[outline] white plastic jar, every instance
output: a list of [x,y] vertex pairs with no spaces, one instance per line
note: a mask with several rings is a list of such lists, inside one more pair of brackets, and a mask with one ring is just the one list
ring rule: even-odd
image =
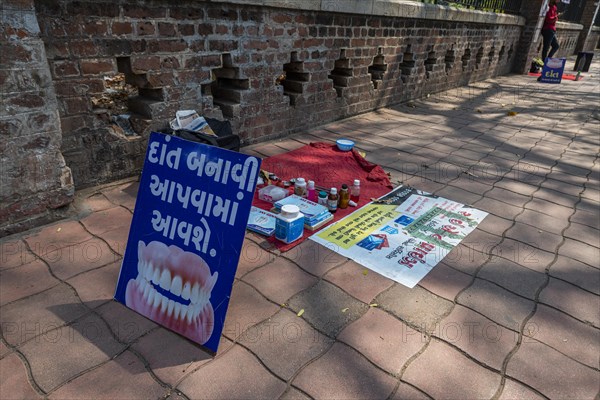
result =
[[275,237],[281,241],[288,244],[302,237],[304,228],[304,216],[300,211],[299,206],[289,204],[282,206],[280,214],[277,215],[275,231]]

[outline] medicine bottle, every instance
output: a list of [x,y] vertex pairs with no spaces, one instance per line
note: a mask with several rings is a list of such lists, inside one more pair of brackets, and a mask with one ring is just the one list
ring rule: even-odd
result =
[[334,186],[330,191],[327,201],[327,205],[328,209],[331,213],[335,213],[337,210],[338,205],[339,197],[337,193],[337,190]]
[[316,202],[318,201],[317,197],[317,193],[315,189],[315,185],[314,181],[310,180],[309,179],[307,186],[307,199],[311,201]]
[[360,195],[360,180],[356,179],[355,178],[353,185],[350,189],[350,200],[358,204]]
[[304,197],[304,199],[307,195],[307,185],[305,179],[300,177],[295,180],[295,185],[294,192],[297,196]]
[[327,192],[323,191],[320,191],[319,194],[318,200],[318,204],[319,204],[323,205],[327,207],[327,202],[328,196]]
[[340,209],[344,209],[348,207],[348,205],[350,198],[350,194],[348,190],[348,186],[346,184],[342,184],[341,189],[339,195],[339,201],[338,206]]

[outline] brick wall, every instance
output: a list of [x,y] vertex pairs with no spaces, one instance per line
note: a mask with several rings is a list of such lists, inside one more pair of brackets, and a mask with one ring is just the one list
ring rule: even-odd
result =
[[50,221],[61,215],[62,208],[71,202],[74,194],[74,188],[70,170],[65,164],[61,151],[61,129],[54,87],[39,30],[32,0],[3,0],[0,16],[0,89],[1,93],[0,120],[0,236],[8,234]]
[[560,47],[557,53],[556,52],[556,57],[567,57],[572,55],[576,53],[576,47],[578,42],[578,38],[582,35],[583,26],[579,24],[565,23],[561,23],[560,20],[557,24],[557,34],[556,34]]
[[[141,167],[147,133],[166,123],[178,109],[192,108],[206,115],[223,117],[231,121],[246,144],[317,126],[327,122],[510,71],[521,29],[516,17],[512,23],[487,22],[464,13],[449,20],[431,18],[421,12],[445,8],[414,3],[408,13],[396,17],[366,14],[300,10],[198,1],[184,3],[162,0],[142,2],[106,1],[35,0],[36,8],[57,94],[63,130],[63,152],[79,188],[133,174]],[[128,106],[136,135],[129,136],[110,122],[111,114],[93,103],[105,92],[105,78],[124,73],[127,82],[137,90],[137,97],[130,99]],[[287,78],[278,86],[276,81],[284,72]],[[379,5],[398,6],[393,3],[378,1]],[[294,6],[303,7],[308,3],[296,2]]]

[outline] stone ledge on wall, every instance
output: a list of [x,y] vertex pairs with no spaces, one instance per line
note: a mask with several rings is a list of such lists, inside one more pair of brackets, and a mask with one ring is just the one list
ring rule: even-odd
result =
[[434,20],[503,25],[516,25],[523,26],[526,19],[520,16],[506,14],[501,14],[476,10],[460,9],[449,6],[436,5],[407,0],[282,0],[229,0],[225,1],[217,0],[215,2],[283,8],[298,10],[332,12],[356,14]]

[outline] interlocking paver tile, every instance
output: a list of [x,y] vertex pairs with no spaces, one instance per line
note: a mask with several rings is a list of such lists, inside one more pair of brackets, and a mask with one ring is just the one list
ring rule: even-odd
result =
[[97,193],[92,193],[80,199],[76,199],[75,204],[78,209],[86,212],[93,212],[105,210],[116,206],[102,193],[95,192]]
[[0,270],[16,267],[33,261],[38,257],[30,252],[22,240],[7,240],[0,242]]
[[441,197],[468,205],[473,203],[479,200],[483,196],[476,194],[470,192],[461,190],[453,186],[448,186],[439,190],[435,194]]
[[127,182],[117,186],[117,187],[104,190],[102,192],[113,204],[122,206],[132,211],[133,211],[139,186],[139,182],[135,181]]
[[523,267],[517,264],[503,258],[494,256],[479,272],[478,277],[495,283],[512,292],[534,300],[537,292],[546,281],[546,275],[528,268]]
[[311,397],[308,396],[299,390],[293,387],[290,387],[280,398],[280,400],[311,400]]
[[447,266],[443,263],[439,263],[419,282],[419,286],[424,288],[431,292],[448,300],[453,301],[458,293],[470,284],[472,277]]
[[420,351],[426,344],[426,337],[417,331],[385,312],[376,308],[371,308],[367,313],[344,329],[337,338],[353,347],[378,366],[392,374],[397,375],[408,359]]
[[525,243],[511,239],[505,238],[503,242],[495,248],[493,250],[493,254],[511,261],[532,270],[543,273],[548,266],[553,261],[555,257],[554,253],[547,252],[537,247],[537,243]]
[[119,341],[124,343],[128,343],[132,342],[152,329],[157,327],[156,323],[128,308],[126,306],[115,301],[111,301],[102,305],[95,310],[106,322]]
[[327,353],[301,371],[292,383],[314,398],[330,399],[334,398],[345,399],[385,399],[390,395],[396,384],[396,380],[389,375],[373,366],[361,355],[349,347],[336,342]]
[[558,256],[557,260],[551,267],[549,274],[557,278],[564,280],[598,295],[600,295],[600,271],[596,268],[572,259],[562,256]]
[[105,399],[139,399],[160,398],[169,390],[161,386],[145,368],[144,364],[130,351],[126,351],[107,363],[77,378],[61,387],[50,395],[49,399],[71,399],[75,400],[84,398]]
[[461,243],[470,248],[483,251],[486,249],[488,250],[497,245],[502,241],[502,237],[491,234],[485,231],[478,229],[474,229],[467,237],[463,239]]
[[[574,211],[572,207],[569,207],[535,197],[533,200],[525,205],[526,213],[529,214],[530,210],[534,211],[540,214],[546,218],[550,217],[555,220],[566,221],[570,218]],[[560,227],[553,232],[559,235],[565,224],[560,224]],[[526,217],[532,217],[532,215],[529,215]]]
[[22,361],[16,353],[14,353],[0,359],[0,396],[4,399],[41,399],[44,397],[34,390],[29,382],[27,372],[25,366]]
[[22,345],[20,349],[29,361],[31,368],[32,376],[42,389],[47,392],[70,380],[85,371],[110,359],[123,350],[124,346],[116,342],[104,322],[96,316],[90,315],[76,321],[71,324],[46,333],[44,337],[39,340],[32,340]]
[[463,305],[475,310],[495,322],[505,327],[516,331],[525,318],[530,314],[533,309],[534,303],[519,296],[513,294],[502,288],[489,282],[480,279],[476,279],[473,285],[459,295],[458,302]]
[[236,282],[233,287],[223,331],[224,335],[233,340],[237,338],[241,333],[250,327],[262,321],[276,313],[280,307],[268,301],[257,291],[249,285],[243,282]]
[[[443,183],[436,182],[430,179],[437,179],[437,178],[434,172],[431,176],[424,177],[420,176],[415,176],[404,180],[403,184],[407,185],[420,190],[431,193],[434,193],[447,185]],[[392,171],[392,177],[391,181],[395,183],[395,177]]]
[[299,292],[311,286],[317,282],[317,278],[305,272],[300,268],[282,257],[278,257],[275,261],[251,272],[244,277],[243,280],[257,289],[265,296],[276,303],[282,304],[287,300]]
[[124,255],[127,243],[129,232],[129,226],[127,226],[122,228],[100,233],[97,236],[102,239],[106,242],[113,252],[119,255]]
[[255,146],[254,149],[256,151],[265,157],[271,157],[286,152],[283,148],[277,146],[273,143],[262,143]]
[[[433,398],[446,399],[472,399],[491,398],[500,384],[500,375],[493,372],[475,363],[448,345],[435,340],[433,340],[424,352],[410,364],[403,375],[403,379],[419,388]],[[466,375],[470,378],[465,380]]]
[[471,243],[467,246],[463,242],[450,251],[443,260],[444,264],[467,274],[474,275],[478,269],[480,267],[488,260],[489,255],[485,253],[490,251],[491,247],[486,247],[481,244],[475,243]]
[[477,208],[505,219],[513,219],[522,212],[522,208],[500,201],[490,198],[486,194],[484,198],[473,204]]
[[116,254],[108,247],[104,241],[97,238],[93,238],[85,242],[71,245],[57,250],[52,257],[44,257],[53,273],[60,279],[65,280],[73,276],[114,262],[120,260],[121,256]]
[[576,360],[593,368],[598,368],[600,349],[600,330],[578,321],[561,312],[541,304],[537,308],[535,315],[528,322],[534,329],[532,333],[524,332],[529,336],[548,345],[566,355]]
[[550,189],[571,196],[578,196],[583,191],[584,187],[580,185],[572,185],[568,183],[563,182],[552,179],[548,179],[541,183],[541,187]]
[[57,285],[59,281],[52,277],[48,270],[47,266],[40,260],[36,260],[27,264],[14,268],[6,270],[0,270],[0,306],[13,301],[27,297],[40,292]]
[[333,340],[319,333],[301,318],[287,309],[283,309],[268,320],[246,331],[240,338],[239,342],[250,349],[275,374],[287,381],[303,366],[312,359],[322,354],[333,344]]
[[535,198],[540,200],[549,202],[563,206],[572,209],[578,201],[578,196],[572,196],[562,193],[553,190],[548,188],[542,188],[535,193]]
[[53,256],[57,249],[86,241],[92,239],[92,235],[87,232],[79,222],[66,220],[55,224],[46,226],[38,232],[24,237],[30,249],[37,255],[44,258]]
[[582,262],[595,267],[600,267],[600,248],[591,246],[582,242],[568,238],[566,238],[565,241],[558,251],[559,254]]
[[240,277],[253,270],[274,260],[275,256],[274,254],[266,251],[258,244],[245,238],[241,251],[236,273],[236,277]]
[[531,195],[538,190],[538,186],[532,185],[528,183],[515,180],[510,177],[503,177],[502,179],[494,183],[494,187],[497,187],[506,189],[522,195],[530,196]]
[[379,295],[375,301],[379,306],[420,329],[430,331],[434,329],[436,325],[443,317],[449,313],[453,305],[451,302],[429,292],[421,287],[417,286],[411,289],[397,283],[396,285]]
[[323,275],[332,268],[342,263],[347,261],[347,258],[340,255],[326,246],[323,246],[311,240],[306,240],[298,246],[283,254],[283,256],[300,266],[304,270],[314,275],[319,277]]
[[530,342],[524,341],[509,362],[506,371],[508,375],[534,388],[549,398],[564,399],[592,399],[598,394],[598,382],[599,376],[598,372],[580,364],[563,355],[544,344],[537,342]]
[[91,271],[86,272],[68,280],[66,282],[73,286],[82,301],[91,308],[95,308],[112,299],[114,295],[119,275],[121,265],[117,262]]
[[600,308],[600,297],[563,281],[551,277],[548,286],[543,289],[539,297],[539,301],[546,304],[561,310],[582,321],[590,323],[596,327],[600,327],[600,316],[598,312]]
[[81,222],[92,234],[97,235],[110,231],[117,230],[124,230],[128,231],[132,220],[132,213],[124,207],[114,207],[106,210],[95,212],[82,219]]
[[507,329],[471,310],[460,305],[456,305],[450,314],[442,320],[434,335],[459,348],[465,353],[485,364],[500,371],[505,358],[517,343],[518,333]]
[[[325,281],[319,281],[316,285],[294,296],[289,302],[289,307],[295,312],[300,312],[300,310],[304,310],[302,317],[317,329],[322,332],[331,337],[335,337],[341,330],[351,322],[357,319],[367,311],[369,307],[363,303],[355,299],[337,287]],[[345,313],[341,311],[345,309]]]
[[[470,178],[463,174],[460,178],[450,183],[451,186],[477,194],[481,195],[491,188],[495,181],[492,179],[482,182],[477,181]],[[503,216],[502,214],[498,214],[499,216]]]
[[221,399],[226,400],[260,398],[270,399],[277,398],[286,390],[286,384],[269,373],[259,362],[256,357],[240,346],[236,345],[220,357],[216,358],[188,376],[178,387],[188,398]]
[[71,288],[63,283],[48,290],[11,304],[2,306],[0,320],[2,324],[3,336],[8,343],[15,345],[39,337],[35,340],[41,341],[53,338],[53,334],[48,332],[60,326],[64,325],[81,317],[89,311],[79,300]]
[[529,201],[530,197],[520,194],[511,191],[506,189],[495,187],[490,191],[485,194],[485,197],[500,201],[511,205],[519,208],[523,207],[525,203]]
[[582,197],[586,199],[591,200],[595,202],[600,202],[600,192],[597,188],[593,188],[588,186],[587,185],[581,196]]
[[597,230],[600,230],[600,218],[598,218],[597,208],[595,212],[591,212],[579,209],[577,209],[575,213],[571,217],[570,221],[573,222],[589,226]]
[[394,281],[364,267],[353,261],[348,261],[342,265],[329,271],[323,278],[338,286],[353,296],[365,303],[369,303],[380,293],[394,284]]
[[13,351],[12,349],[7,346],[6,346],[4,342],[0,342],[0,359],[5,357],[5,356]]
[[413,400],[429,400],[430,398],[426,395],[420,391],[416,389],[410,385],[403,382],[401,382],[393,396],[389,400],[404,400],[408,399]]
[[518,222],[505,233],[506,237],[512,239],[534,246],[551,253],[555,252],[558,246],[563,240],[562,236],[544,231],[536,227]]
[[[515,221],[530,225],[540,229],[544,231],[560,235],[563,229],[569,224],[568,215],[564,215],[560,218],[556,218],[546,214],[526,208],[521,215],[515,218]],[[544,210],[544,208],[536,208],[539,210]]]
[[499,396],[499,400],[511,400],[520,399],[539,400],[543,400],[544,397],[531,390],[525,386],[510,379],[506,379],[501,395]]
[[600,248],[600,231],[591,227],[584,225],[578,223],[572,222],[565,232],[564,235],[569,238],[577,240],[593,247]]
[[[170,385],[175,386],[180,380],[200,366],[209,362],[212,357],[190,341],[184,340],[181,337],[165,328],[160,327],[145,335],[133,344],[132,348],[144,358],[155,375],[164,382]],[[221,347],[219,350],[224,351]]]
[[488,214],[485,218],[477,227],[477,228],[496,236],[502,236],[506,230],[510,228],[513,224],[513,221],[508,219],[502,218],[492,214]]

